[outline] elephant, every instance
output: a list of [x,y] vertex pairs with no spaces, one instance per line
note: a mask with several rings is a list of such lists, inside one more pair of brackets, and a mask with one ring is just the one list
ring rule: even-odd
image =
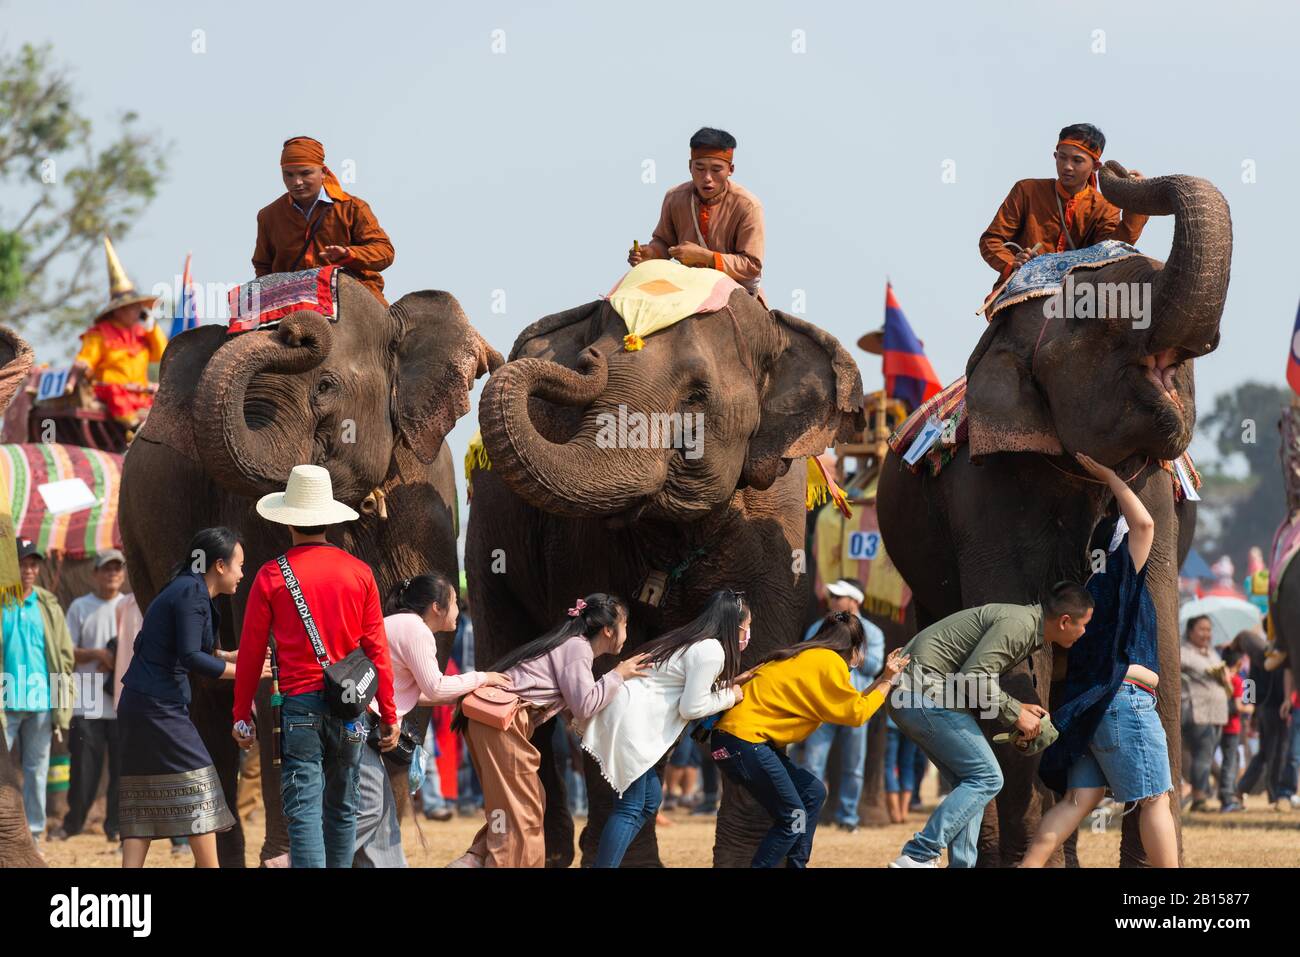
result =
[[[176,337],[164,353],[156,402],[125,457],[120,505],[121,529],[133,583],[142,611],[170,578],[192,534],[203,527],[226,524],[241,533],[245,550],[245,577],[236,595],[223,601],[220,642],[225,649],[236,648],[247,594],[257,569],[289,547],[288,528],[263,521],[253,510],[258,496],[283,488],[292,466],[311,462],[329,470],[336,498],[361,512],[359,520],[330,528],[330,541],[371,565],[382,597],[401,579],[434,569],[457,581],[457,509],[453,466],[443,438],[468,407],[473,382],[503,361],[470,324],[453,295],[441,291],[412,292],[387,308],[346,273],[339,281],[337,322],[311,311],[290,312],[275,327],[228,335],[225,328],[205,325]],[[238,754],[230,733],[234,684],[193,677],[192,717],[217,767],[228,804],[234,808]],[[271,752],[269,681],[262,681],[256,709],[268,835],[259,855],[263,862],[288,852],[288,839]],[[238,827],[217,837],[221,866],[244,866],[243,835]],[[452,637],[443,635],[439,643],[444,660]]]
[[[607,301],[597,300],[541,319],[519,334],[506,364],[490,376],[480,400],[479,423],[490,467],[475,474],[466,548],[466,564],[481,667],[553,626],[578,596],[603,591],[622,596],[630,605],[627,649],[693,618],[713,590],[728,585],[744,592],[753,610],[752,638],[744,662],[799,639],[803,630],[807,573],[804,554],[806,459],[863,428],[861,380],[854,362],[836,338],[801,318],[767,308],[738,288],[723,308],[696,314],[645,338],[643,349],[624,350],[624,321]],[[716,866],[746,866],[770,822],[748,795],[725,786],[712,856]],[[703,446],[647,442],[629,432],[626,442],[601,437],[618,415],[701,414]],[[572,857],[572,824],[549,758],[547,726],[533,738],[543,752],[543,782],[547,789],[548,859],[566,867]],[[588,758],[589,819],[579,841],[584,861],[591,861],[614,796]],[[654,828],[646,828],[630,848],[624,866],[658,866]]]
[[[0,740],[0,868],[13,867],[43,867],[44,863],[32,839],[26,820],[18,773],[11,759],[8,748]],[[19,389],[25,385],[34,361],[33,351],[25,341],[8,328],[0,326],[0,414],[7,410]]]
[[[1183,175],[1131,180],[1124,169],[1111,161],[1101,171],[1101,186],[1109,202],[1135,213],[1174,216],[1174,240],[1166,263],[1136,255],[1073,274],[1075,293],[1105,294],[1103,283],[1138,283],[1151,291],[1147,319],[1057,317],[1036,299],[1005,307],[990,323],[967,363],[967,404],[971,439],[936,476],[923,469],[914,474],[893,451],[887,456],[879,489],[880,528],[887,550],[915,596],[919,628],[964,608],[991,602],[1032,603],[1056,580],[1087,580],[1090,538],[1112,499],[1105,486],[1086,475],[1071,454],[1082,451],[1112,468],[1133,487],[1155,520],[1156,536],[1149,560],[1147,584],[1157,611],[1160,674],[1158,710],[1167,735],[1174,781],[1180,778],[1179,676],[1177,573],[1194,533],[1195,503],[1176,499],[1172,477],[1158,463],[1182,455],[1191,440],[1195,419],[1193,360],[1216,349],[1230,270],[1232,235],[1229,209],[1221,193],[1206,180]],[[1022,857],[1050,793],[1037,782],[1037,758],[1022,757],[1011,745],[996,745],[1006,784],[987,812],[980,842],[980,865],[1013,865]],[[1053,666],[1050,650],[1004,675],[1003,688],[1020,700],[1049,705]],[[1135,814],[1124,820],[1121,863],[1129,866],[1143,861]],[[1064,660],[1057,660],[1055,676],[1061,678]]]

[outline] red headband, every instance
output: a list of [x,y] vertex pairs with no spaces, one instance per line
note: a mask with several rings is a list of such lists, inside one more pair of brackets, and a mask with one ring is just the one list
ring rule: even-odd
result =
[[707,147],[691,148],[691,159],[704,158],[719,158],[729,163],[733,163],[733,157],[734,149],[730,148],[724,149]]

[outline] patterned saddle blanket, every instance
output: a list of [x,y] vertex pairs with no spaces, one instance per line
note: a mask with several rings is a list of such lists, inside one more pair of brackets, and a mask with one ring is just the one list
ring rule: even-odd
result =
[[229,319],[228,335],[232,335],[274,324],[285,316],[298,311],[314,311],[335,322],[338,317],[338,265],[329,266],[287,273],[268,274],[237,286],[228,293]]
[[[940,430],[932,445],[909,468],[915,473],[925,466],[934,477],[953,459],[968,439],[967,409],[965,400],[966,380],[964,375],[921,405],[898,427],[888,440],[889,448],[899,456],[905,456],[932,418]],[[1202,481],[1189,453],[1185,452],[1175,461],[1160,461],[1161,467],[1170,474],[1174,486],[1176,500],[1181,500],[1185,493],[1177,472],[1176,462],[1180,464],[1193,488],[1199,489]]]
[[1080,249],[1038,256],[1025,263],[991,293],[977,312],[991,321],[999,311],[1028,299],[1055,295],[1063,286],[1068,275],[1074,270],[1097,268],[1125,258],[1142,255],[1134,246],[1115,240],[1105,240],[1100,243]]

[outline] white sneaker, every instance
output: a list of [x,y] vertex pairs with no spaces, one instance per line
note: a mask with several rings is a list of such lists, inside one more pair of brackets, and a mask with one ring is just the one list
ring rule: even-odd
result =
[[923,862],[911,858],[905,854],[901,854],[897,859],[888,865],[889,868],[938,868],[939,857]]

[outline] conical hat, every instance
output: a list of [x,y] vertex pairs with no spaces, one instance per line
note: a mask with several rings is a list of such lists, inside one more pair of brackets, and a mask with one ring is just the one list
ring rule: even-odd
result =
[[141,304],[150,307],[159,300],[159,296],[147,295],[138,293],[119,260],[108,236],[104,236],[104,243],[108,273],[110,298],[107,304],[100,309],[94,319],[95,322],[116,309],[133,304]]

